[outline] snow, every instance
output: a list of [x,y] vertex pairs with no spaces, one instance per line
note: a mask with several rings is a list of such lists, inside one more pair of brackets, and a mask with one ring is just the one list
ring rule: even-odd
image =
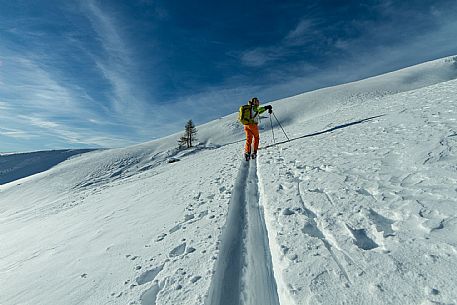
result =
[[[456,80],[387,97],[365,104],[363,108],[356,104],[347,106],[347,111],[318,118],[327,122],[350,121],[379,114],[384,116],[355,125],[301,140],[306,146],[291,142],[268,150],[263,158],[259,158],[259,175],[266,194],[267,219],[279,245],[278,261],[283,278],[297,304],[417,304],[438,302],[447,304],[456,302],[455,284],[457,228],[455,224],[456,188],[456,104],[455,100]],[[289,128],[292,136],[313,122],[308,121]]]
[[77,150],[69,150],[47,151],[32,152],[28,153],[6,154],[0,154],[0,184],[4,184],[16,180],[33,175],[38,173],[43,172],[73,156],[91,151],[90,149],[81,149]]
[[230,202],[230,210],[221,240],[220,256],[207,301],[210,304],[238,304],[242,299],[245,304],[253,304],[278,305],[279,303],[268,243],[268,235],[263,217],[263,210],[259,203],[257,170],[255,162],[242,162]]
[[[196,128],[202,145],[183,151],[176,150],[178,135],[126,148],[93,151],[61,159],[62,151],[47,152],[39,157],[32,154],[0,154],[0,259],[0,304],[282,304],[457,304],[456,280],[457,274],[457,102],[457,69],[454,58],[450,57],[361,81],[315,91],[270,103],[291,141],[287,141],[273,117],[274,143],[269,118],[262,120],[261,149],[257,160],[247,162],[242,158],[243,134],[235,113]],[[6,161],[13,157],[28,165],[20,167]],[[41,162],[47,167],[35,170]]]

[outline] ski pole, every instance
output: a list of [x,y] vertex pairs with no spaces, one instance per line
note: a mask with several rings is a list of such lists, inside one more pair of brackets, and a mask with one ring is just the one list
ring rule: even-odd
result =
[[290,140],[283,128],[276,116],[274,112],[272,112],[274,117],[276,120],[278,124],[282,130],[286,137],[289,142]]
[[273,127],[272,123],[271,112],[269,117],[270,119],[271,130],[272,132],[273,139],[274,145],[275,143],[275,139]]

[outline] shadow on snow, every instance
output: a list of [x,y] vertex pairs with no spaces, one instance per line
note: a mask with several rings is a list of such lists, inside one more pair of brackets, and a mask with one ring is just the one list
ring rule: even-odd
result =
[[300,139],[316,136],[323,134],[332,132],[336,130],[345,128],[351,126],[367,122],[380,117],[385,116],[385,114],[375,116],[360,120],[343,124],[321,131],[293,138],[289,140],[278,142],[265,146],[259,149],[265,149],[273,147],[278,145],[283,144]]

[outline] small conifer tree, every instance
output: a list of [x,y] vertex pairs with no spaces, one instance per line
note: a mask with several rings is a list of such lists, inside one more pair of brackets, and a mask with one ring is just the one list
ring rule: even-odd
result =
[[178,140],[179,147],[180,149],[185,148],[189,148],[193,146],[193,145],[197,140],[196,136],[197,132],[197,130],[195,126],[192,121],[193,120],[190,120],[186,123],[185,128],[185,132],[183,136]]

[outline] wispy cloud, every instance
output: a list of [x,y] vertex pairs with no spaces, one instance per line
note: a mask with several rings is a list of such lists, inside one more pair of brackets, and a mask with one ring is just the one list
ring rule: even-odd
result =
[[300,19],[297,24],[279,40],[273,45],[246,50],[240,54],[240,60],[242,64],[251,67],[259,67],[264,66],[274,61],[283,59],[294,52],[293,48],[304,45],[313,41],[316,37],[320,37],[321,35],[319,31],[316,27],[319,22],[317,19],[308,18]]
[[[135,50],[131,47],[132,43],[129,40],[128,25],[123,24],[115,11],[101,9],[101,5],[95,0],[88,0],[82,3],[83,10],[100,42],[104,52],[100,55],[92,54],[95,65],[100,72],[110,83],[112,90],[109,94],[111,105],[110,111],[116,120],[123,123],[134,132],[137,137],[146,140],[156,136],[164,136],[178,129],[179,121],[188,117],[189,112],[206,103],[199,104],[196,100],[183,96],[178,100],[167,99],[165,103],[156,99],[150,85],[154,83],[153,79],[158,76],[148,74],[148,80],[142,79],[140,75],[144,63]],[[154,13],[157,18],[166,19],[168,15],[167,11],[159,7],[155,7]],[[183,100],[188,100],[188,107],[182,108]],[[103,120],[95,120],[95,125]],[[160,70],[153,71],[160,75]],[[150,57],[149,62],[154,61]],[[173,71],[167,71],[170,75]],[[213,101],[207,105],[215,103]]]
[[[82,42],[78,36],[82,34],[70,30],[59,33],[50,33],[54,36],[34,30],[34,26],[46,21],[35,18],[22,18],[16,27],[7,26],[9,35],[14,40],[0,38],[0,86],[0,122],[9,129],[2,128],[1,136],[19,139],[35,139],[39,137],[42,142],[62,146],[66,143],[95,146],[120,146],[133,143],[142,139],[130,125],[141,126],[141,120],[134,121],[134,116],[140,116],[145,112],[143,105],[139,106],[133,99],[138,91],[129,79],[130,73],[134,68],[129,49],[125,45],[112,20],[90,1],[84,6],[99,30],[98,40],[102,42],[105,53],[100,56],[95,56],[93,50],[87,47],[87,41]],[[106,106],[105,93],[95,82],[90,87],[77,83],[84,78],[67,74],[78,69],[71,56],[75,47],[87,57],[92,56],[101,72],[112,84],[111,108]],[[87,71],[90,65],[85,62],[80,71]],[[53,44],[54,48],[50,49],[46,42]],[[30,147],[40,144],[29,142]],[[61,61],[62,58],[68,58],[69,62]],[[98,96],[92,96],[93,91]]]
[[136,72],[140,66],[133,51],[127,46],[130,45],[126,41],[126,33],[121,32],[122,27],[117,19],[109,14],[106,10],[102,10],[95,1],[88,0],[83,2],[83,9],[93,28],[98,37],[105,52],[101,56],[93,55],[96,66],[110,83],[113,89],[112,96],[112,108],[119,117],[134,125],[138,124],[138,117],[142,117],[148,108],[148,104],[146,103],[147,95],[142,87],[137,85],[136,81]]
[[252,50],[248,50],[241,54],[241,60],[244,65],[252,67],[258,67],[262,66],[266,64],[270,61],[275,59],[280,52],[279,48],[257,48]]
[[300,20],[296,26],[296,27],[291,30],[284,38],[282,42],[283,43],[289,46],[297,46],[305,44],[310,42],[317,37],[318,32],[316,28],[317,21],[315,19],[305,18]]
[[50,115],[77,114],[84,112],[84,101],[79,100],[78,94],[74,91],[77,90],[61,84],[52,74],[52,72],[47,71],[29,58],[25,57],[26,55],[18,55],[8,56],[4,58],[5,62],[3,73],[0,74],[0,79],[5,85],[2,89],[2,105],[9,108],[14,107],[16,112],[29,111],[44,112]]
[[0,135],[12,138],[19,139],[30,139],[38,137],[34,135],[22,130],[7,128],[0,127]]
[[[97,134],[97,131],[91,131],[89,127],[76,129],[74,124],[68,123],[68,120],[76,120],[78,125],[82,126],[91,124],[90,119],[104,121],[97,112],[92,111],[88,106],[94,102],[85,94],[83,89],[74,85],[62,84],[58,81],[51,70],[47,71],[45,67],[41,67],[31,59],[27,58],[28,54],[4,56],[2,59],[4,63],[0,77],[0,81],[3,85],[0,95],[0,121],[4,124],[8,124],[8,128],[2,127],[1,135],[9,137],[24,139],[35,139],[39,137],[53,142],[56,138],[74,143],[78,140],[81,145],[87,144],[99,146],[104,144],[86,140],[90,134]],[[35,60],[40,60],[34,55]]]
[[0,110],[5,110],[9,108],[9,104],[5,102],[0,101]]

